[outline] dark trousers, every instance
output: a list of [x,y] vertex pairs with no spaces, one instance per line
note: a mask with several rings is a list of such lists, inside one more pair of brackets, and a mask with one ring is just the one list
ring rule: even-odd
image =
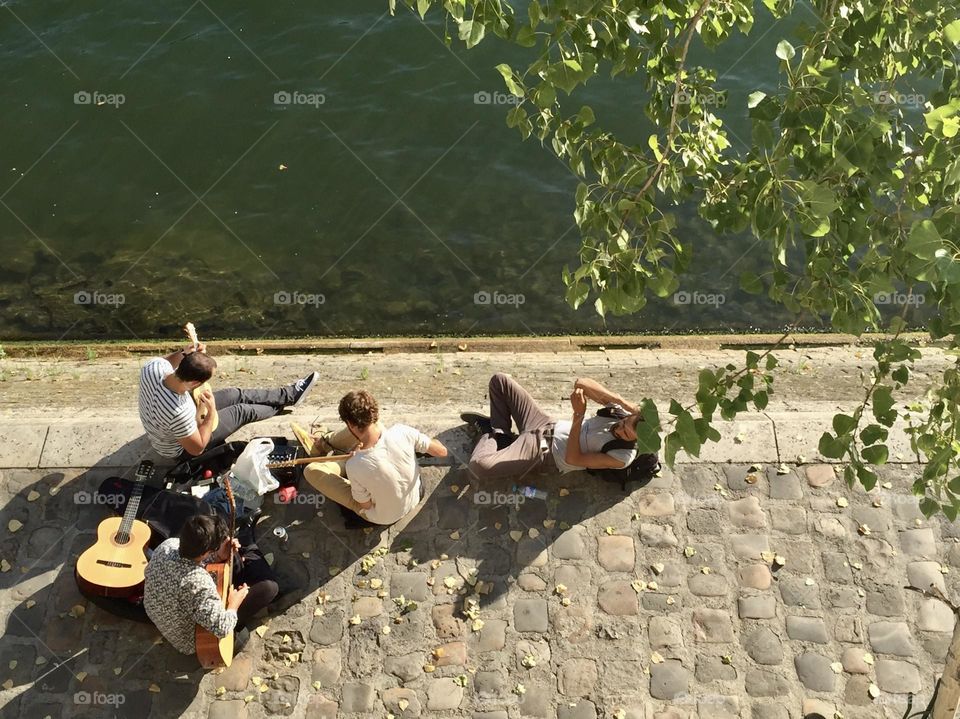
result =
[[245,425],[274,416],[281,410],[295,401],[294,392],[291,386],[271,390],[259,389],[248,390],[235,388],[222,389],[213,393],[219,417],[219,424],[206,447],[208,449],[224,443],[232,434]]
[[501,448],[494,433],[482,436],[473,451],[469,464],[469,471],[480,480],[524,475],[532,471],[543,471],[553,466],[548,435],[556,423],[536,403],[528,392],[509,375],[498,373],[492,377],[489,383],[490,417],[494,430],[503,433],[510,433],[514,422],[519,436],[506,447]]

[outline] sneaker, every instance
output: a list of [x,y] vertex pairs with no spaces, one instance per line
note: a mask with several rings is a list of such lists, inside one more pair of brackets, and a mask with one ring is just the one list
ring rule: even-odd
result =
[[307,396],[319,377],[319,373],[315,371],[309,375],[291,385],[294,399],[290,406],[297,406],[301,404]]
[[469,412],[465,412],[460,415],[461,420],[467,424],[469,430],[475,434],[482,435],[491,433],[493,429],[490,417],[481,414]]

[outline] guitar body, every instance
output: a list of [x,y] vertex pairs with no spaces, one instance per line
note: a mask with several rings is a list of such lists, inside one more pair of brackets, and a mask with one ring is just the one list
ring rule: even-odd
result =
[[[219,638],[198,624],[195,629],[195,637],[197,657],[202,667],[207,668],[229,667],[232,663],[234,652],[234,632],[229,633],[225,638]],[[206,568],[214,580],[223,608],[226,608],[226,598],[232,582],[232,562],[228,563],[210,563]]]
[[129,532],[129,539],[122,543],[116,539],[124,519],[120,517],[111,517],[102,521],[98,527],[96,543],[79,556],[76,567],[76,577],[81,589],[90,594],[107,597],[126,598],[142,594],[145,568],[148,561],[144,551],[151,537],[150,526],[138,520],[133,520]]
[[[232,663],[234,652],[234,634],[232,630],[225,638],[219,638],[198,623],[195,627],[195,639],[197,658],[202,667],[209,668],[229,667]],[[233,550],[232,545],[227,561],[207,564],[206,568],[212,577],[218,594],[221,607],[226,609],[228,595],[232,590]],[[230,520],[229,539],[233,539],[236,529],[236,514],[235,501],[230,480],[231,473],[222,478],[224,488],[230,511]]]
[[[206,412],[200,409],[200,395],[205,391],[210,391],[212,394],[212,388],[209,382],[205,382],[193,390],[191,394],[194,401],[197,406],[197,413],[196,420],[198,424],[206,417]],[[215,413],[211,431],[215,431],[219,425],[219,415]]]

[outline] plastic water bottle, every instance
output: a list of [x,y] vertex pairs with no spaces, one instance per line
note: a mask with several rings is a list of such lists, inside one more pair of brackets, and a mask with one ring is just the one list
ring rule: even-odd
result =
[[548,494],[547,492],[530,486],[517,487],[515,484],[512,492],[517,493],[526,498],[531,498],[543,500],[547,498]]

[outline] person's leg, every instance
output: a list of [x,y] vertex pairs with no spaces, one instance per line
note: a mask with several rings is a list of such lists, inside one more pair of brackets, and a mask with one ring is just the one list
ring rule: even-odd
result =
[[239,571],[235,574],[233,582],[235,587],[245,583],[249,586],[250,590],[237,612],[238,618],[238,625],[246,626],[251,619],[275,599],[279,591],[279,587],[276,576],[260,549],[255,543],[242,548],[240,553],[242,560]]
[[234,635],[234,657],[236,657],[244,648],[247,644],[250,638],[250,632],[248,628],[243,627],[235,630]]
[[525,432],[507,447],[499,449],[494,435],[484,435],[474,449],[468,467],[470,472],[479,480],[500,478],[514,476],[521,476],[532,471],[538,471],[543,463],[543,452],[541,448],[539,435],[534,432]]
[[304,477],[311,486],[326,497],[358,514],[362,509],[359,503],[353,498],[349,481],[341,475],[342,468],[340,464],[335,462],[315,462],[307,465],[304,470]]
[[356,448],[359,442],[346,426],[341,429],[322,436],[320,445],[321,449],[339,454],[345,454],[350,452]]
[[489,389],[491,420],[493,427],[509,433],[511,426],[511,419],[516,423],[519,433],[527,432],[539,429],[553,420],[542,411],[528,392],[510,376],[504,373],[497,373],[490,380]]
[[236,404],[228,406],[221,410],[218,402],[219,423],[216,430],[212,433],[210,441],[207,446],[208,449],[224,443],[232,434],[245,425],[274,416],[280,411],[279,407],[263,404]]
[[214,397],[217,408],[234,406],[241,404],[256,404],[273,406],[281,408],[293,402],[285,402],[288,398],[287,388],[267,389],[252,389],[227,388],[214,391]]

